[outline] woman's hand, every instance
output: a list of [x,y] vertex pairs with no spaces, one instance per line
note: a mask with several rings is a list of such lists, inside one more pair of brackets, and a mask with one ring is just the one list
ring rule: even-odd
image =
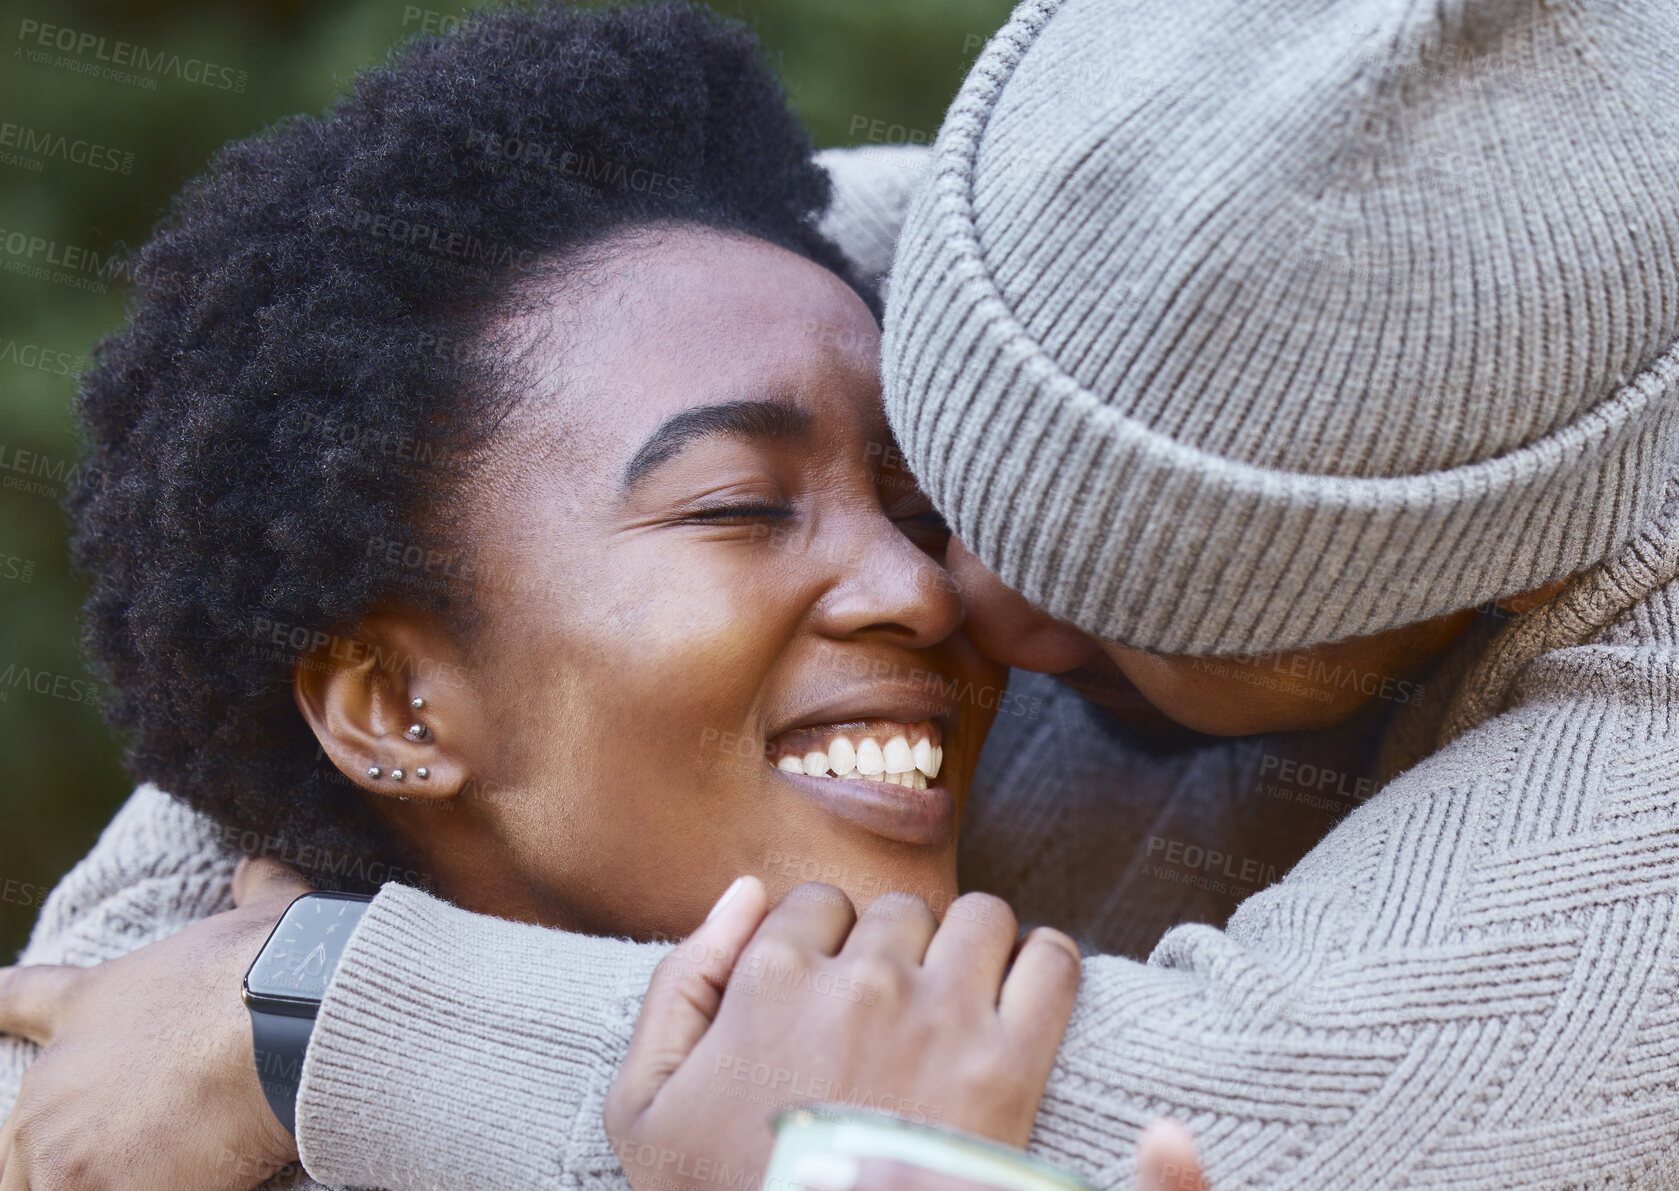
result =
[[763,886],[747,877],[732,889],[706,924],[664,960],[653,977],[628,1056],[606,1101],[605,1126],[632,1184],[645,1188],[708,1187],[728,1172],[763,1173],[771,1146],[769,1119],[782,1106],[813,1102],[849,1103],[1024,1146],[1073,1005],[1081,969],[1077,947],[1062,933],[1042,928],[1017,941],[1017,921],[1004,901],[975,893],[957,899],[940,922],[921,900],[907,895],[883,895],[858,916],[842,891],[825,885],[800,885],[766,916]]
[[28,1038],[43,1047],[23,1079],[18,1099],[0,1134],[0,1191],[158,1187],[195,1191],[253,1187],[297,1157],[296,1144],[267,1107],[256,1073],[249,1016],[240,999],[241,977],[290,900],[309,889],[303,880],[273,861],[242,862],[234,883],[235,910],[215,915],[131,954],[90,968],[35,966],[0,969],[0,1031]]

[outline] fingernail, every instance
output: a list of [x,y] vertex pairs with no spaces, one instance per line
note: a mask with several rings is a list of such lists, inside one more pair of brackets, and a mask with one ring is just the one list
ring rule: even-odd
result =
[[708,922],[717,915],[736,894],[742,886],[745,879],[745,876],[736,878],[714,905],[708,914],[706,920]]
[[807,1191],[854,1191],[859,1181],[860,1165],[856,1158],[834,1153],[818,1153],[805,1156],[799,1160],[792,1172],[791,1181]]

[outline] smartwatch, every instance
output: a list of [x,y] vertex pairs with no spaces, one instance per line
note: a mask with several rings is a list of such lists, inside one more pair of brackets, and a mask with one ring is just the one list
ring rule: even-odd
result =
[[291,902],[245,975],[241,994],[251,1016],[255,1061],[266,1100],[287,1131],[295,1135],[295,1108],[303,1061],[319,1007],[349,937],[373,898],[369,895],[310,891]]

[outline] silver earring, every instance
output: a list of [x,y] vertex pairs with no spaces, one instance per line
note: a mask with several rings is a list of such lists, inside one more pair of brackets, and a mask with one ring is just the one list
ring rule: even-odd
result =
[[406,729],[405,736],[409,739],[416,742],[425,740],[430,734],[428,729],[423,724],[417,723],[413,723]]
[[390,773],[391,780],[400,781],[404,780],[405,776],[404,770],[400,768],[393,768]]
[[424,699],[420,697],[414,697],[410,703],[411,708],[416,711],[422,710],[425,705]]
[[371,779],[377,779],[381,777],[382,770],[377,766],[370,766],[367,771],[367,776]]
[[429,768],[422,766],[415,769],[415,776],[419,779],[424,780],[429,778]]

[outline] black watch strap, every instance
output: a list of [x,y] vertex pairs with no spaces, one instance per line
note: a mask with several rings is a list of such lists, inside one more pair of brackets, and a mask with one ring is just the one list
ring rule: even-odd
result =
[[315,1022],[314,1017],[289,1016],[250,1008],[257,1071],[266,1099],[277,1117],[289,1133],[296,1135],[296,1100],[300,1084],[302,1064]]

